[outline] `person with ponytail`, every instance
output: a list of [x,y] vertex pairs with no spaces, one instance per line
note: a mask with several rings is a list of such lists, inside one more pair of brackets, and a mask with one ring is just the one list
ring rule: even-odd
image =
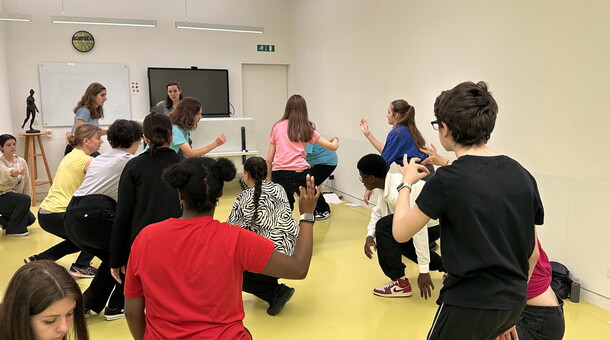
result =
[[143,122],[144,141],[149,146],[146,151],[128,161],[123,169],[118,186],[118,198],[115,217],[111,232],[110,245],[110,265],[113,277],[121,284],[120,272],[125,273],[131,244],[141,230],[149,224],[158,222],[171,217],[178,217],[181,213],[177,192],[164,183],[160,181],[163,169],[182,160],[181,156],[169,148],[172,138],[172,126],[168,116],[160,113],[153,113],[146,116]]
[[300,188],[299,210],[306,216],[300,221],[300,232],[291,257],[274,249],[273,242],[257,234],[237,226],[215,220],[213,216],[218,201],[222,195],[224,182],[232,180],[235,176],[236,170],[232,162],[223,158],[216,160],[205,157],[187,159],[166,169],[162,179],[176,190],[182,203],[182,216],[150,225],[141,231],[133,244],[127,271],[125,287],[125,313],[132,336],[137,339],[253,339],[243,324],[242,275],[244,271],[292,279],[302,279],[306,277],[311,259],[313,243],[313,213],[319,193],[316,194],[314,179],[307,175],[306,186]]
[[[51,186],[47,195],[40,205],[38,213],[38,220],[42,229],[65,240],[40,253],[30,256],[23,261],[27,263],[32,261],[46,259],[54,261],[73,253],[79,252],[80,248],[70,241],[65,228],[64,221],[65,213],[74,193],[83,182],[87,171],[92,159],[91,154],[98,151],[103,142],[101,138],[102,131],[99,127],[92,124],[85,123],[78,126],[69,139],[70,144],[74,149],[64,157],[59,165]],[[93,255],[83,250],[69,269],[73,276],[81,278],[92,278],[98,270],[90,265]]]
[[[407,153],[409,160],[414,157],[424,161],[428,156],[419,150],[425,146],[425,140],[418,129],[415,122],[415,108],[403,99],[398,99],[391,102],[386,112],[387,123],[393,126],[392,130],[387,135],[385,145],[376,139],[369,129],[367,119],[361,119],[360,124],[361,129],[366,138],[381,155],[389,166],[393,163],[403,166],[403,155]],[[373,191],[365,190],[364,201],[367,203]],[[424,180],[434,175],[434,168],[430,165],[426,166],[430,172],[430,176],[426,177]]]
[[[245,229],[258,234],[274,242],[275,250],[288,255],[292,255],[297,236],[299,232],[299,228],[292,214],[285,190],[279,185],[266,180],[267,174],[267,168],[266,161],[260,157],[250,157],[244,164],[244,172],[243,177],[244,181],[249,188],[240,193],[233,205],[227,223],[240,226]],[[250,293],[270,304],[266,312],[270,315],[276,315],[282,310],[286,303],[292,296],[295,289],[279,283],[277,278],[262,274],[258,274],[245,271],[243,281],[243,291]]]
[[269,137],[270,144],[267,155],[267,179],[279,184],[285,189],[291,209],[294,209],[294,193],[299,194],[299,187],[305,186],[305,179],[310,167],[306,160],[305,148],[307,143],[311,144],[316,143],[329,150],[336,151],[339,145],[338,137],[333,137],[327,140],[311,127],[306,102],[302,96],[294,94],[287,101],[283,117],[274,125]]

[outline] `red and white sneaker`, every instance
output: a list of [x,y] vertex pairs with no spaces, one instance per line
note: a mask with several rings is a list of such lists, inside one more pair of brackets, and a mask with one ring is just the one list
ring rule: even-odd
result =
[[373,294],[382,297],[408,297],[412,295],[412,289],[408,279],[404,277],[396,279],[396,281],[392,281],[382,286],[378,287],[373,290]]

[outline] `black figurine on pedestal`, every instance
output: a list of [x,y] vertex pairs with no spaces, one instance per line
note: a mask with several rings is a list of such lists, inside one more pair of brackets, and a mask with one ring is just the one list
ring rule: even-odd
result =
[[35,91],[32,89],[30,90],[30,94],[31,95],[26,98],[26,118],[23,123],[21,128],[23,129],[30,117],[31,114],[31,120],[29,125],[30,129],[25,132],[28,133],[39,133],[40,131],[32,128],[36,115],[36,112],[40,112],[39,111],[35,103],[34,95]]

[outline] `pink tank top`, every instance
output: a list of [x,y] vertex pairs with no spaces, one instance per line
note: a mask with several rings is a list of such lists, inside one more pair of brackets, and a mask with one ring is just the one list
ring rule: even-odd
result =
[[552,269],[548,258],[546,254],[543,250],[538,240],[537,245],[540,252],[540,256],[536,264],[531,278],[529,282],[528,281],[527,298],[528,300],[537,296],[545,292],[549,286],[552,280]]

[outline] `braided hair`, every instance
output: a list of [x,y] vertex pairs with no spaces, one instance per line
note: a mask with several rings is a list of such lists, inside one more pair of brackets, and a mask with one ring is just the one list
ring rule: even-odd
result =
[[255,224],[256,220],[258,216],[258,212],[259,202],[262,190],[262,181],[266,178],[267,174],[267,166],[266,162],[263,158],[259,157],[250,157],[244,164],[244,171],[247,171],[252,179],[255,183],[254,188],[254,194],[253,198],[254,206],[254,212],[252,216],[251,224],[251,228],[253,228]]

